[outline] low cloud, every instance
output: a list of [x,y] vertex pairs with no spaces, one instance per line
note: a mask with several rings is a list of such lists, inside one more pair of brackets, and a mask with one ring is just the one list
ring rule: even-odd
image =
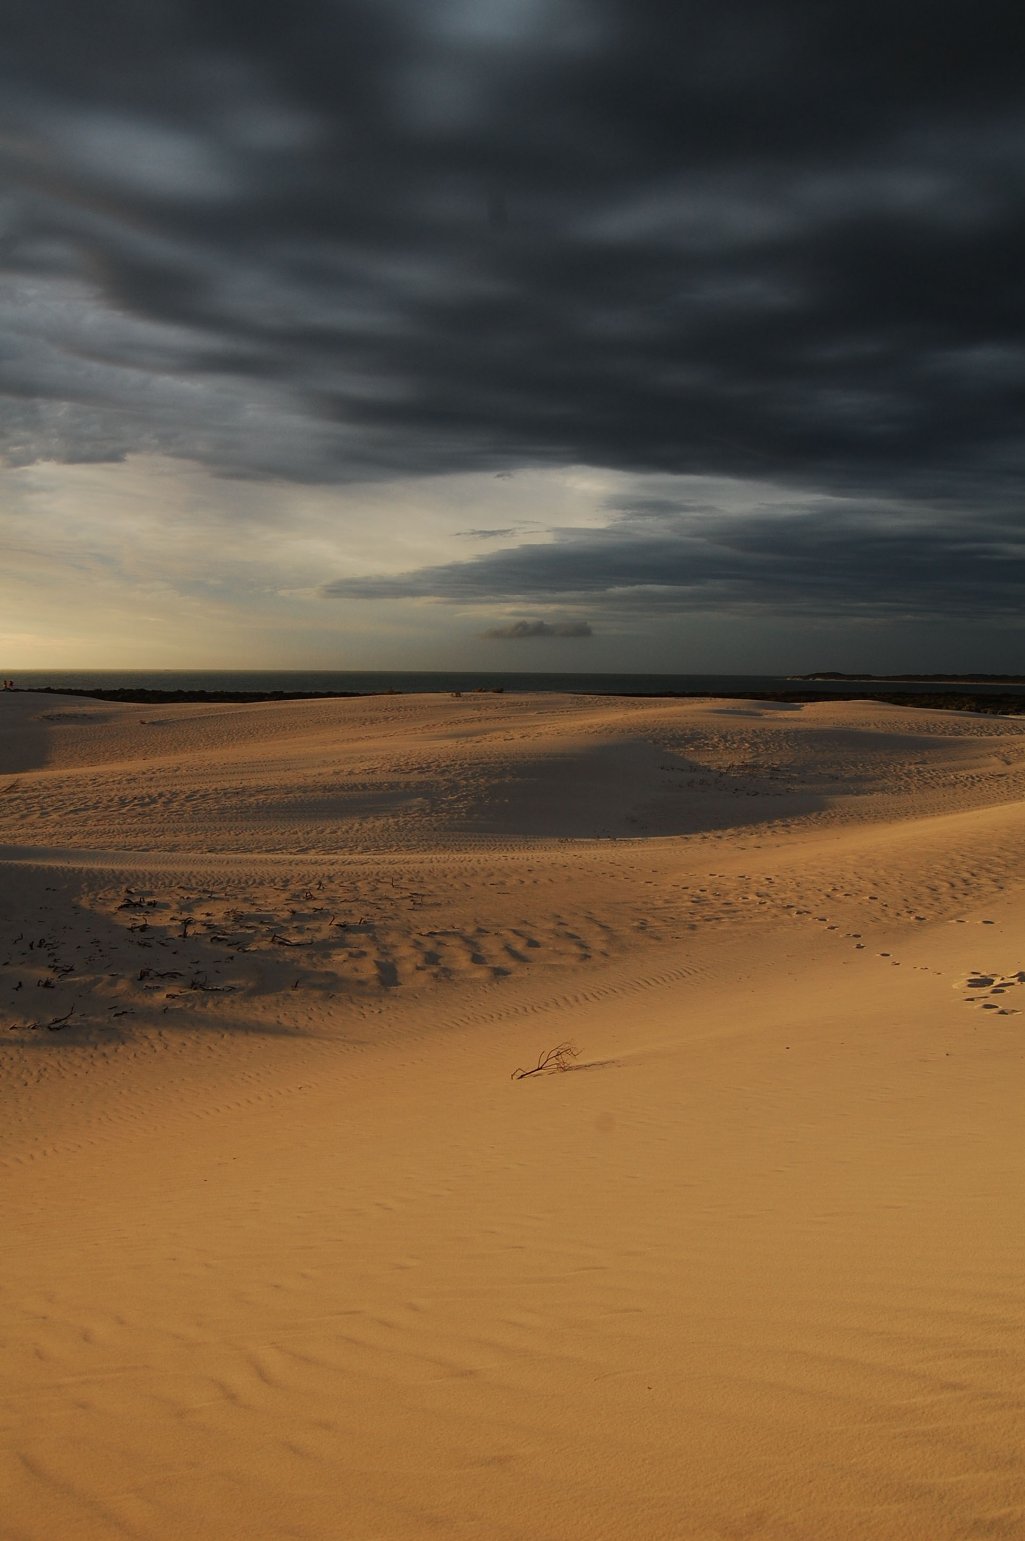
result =
[[[490,553],[395,574],[337,579],[320,589],[323,597],[374,600],[431,600],[462,605],[555,605],[570,611],[600,604],[604,614],[705,613],[725,614],[780,613],[826,618],[954,616],[1020,619],[1025,563],[1017,508],[995,509],[967,530],[955,510],[911,501],[821,498],[778,487],[768,502],[749,501],[746,507],[696,506],[683,488],[679,499],[663,494],[607,502],[605,524],[552,529],[549,542],[504,547]],[[493,635],[546,635],[506,628]]]
[[511,526],[509,527],[460,530],[455,533],[462,538],[486,540],[491,539],[512,537],[521,532],[518,527]]
[[533,621],[521,620],[502,627],[492,628],[484,632],[483,636],[488,639],[518,640],[540,638],[558,639],[590,637],[594,634],[589,623],[585,621],[576,621],[551,623],[541,620]]

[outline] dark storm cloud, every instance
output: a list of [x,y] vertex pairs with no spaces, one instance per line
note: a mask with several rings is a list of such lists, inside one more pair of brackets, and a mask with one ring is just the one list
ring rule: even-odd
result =
[[[194,458],[225,474],[314,482],[534,464],[731,475],[871,498],[894,495],[953,510],[989,552],[1025,464],[1025,213],[1020,170],[1025,118],[1018,5],[923,8],[910,0],[722,0],[430,0],[305,0],[273,9],[223,0],[14,1],[5,14],[0,113],[2,315],[0,445],[11,459],[116,459],[137,450]],[[799,524],[804,551],[725,546],[699,524],[680,538],[714,580],[727,551],[736,583],[746,561],[780,561],[815,589],[814,538],[849,542],[851,582],[866,560],[906,560],[899,531],[886,539],[837,507],[812,528]],[[613,546],[628,588],[656,548],[618,524],[606,544],[598,534],[467,563],[467,585],[522,569],[522,585],[577,593],[560,560],[602,561]],[[944,571],[956,546],[941,532],[928,548]],[[971,573],[1014,571],[977,555]],[[672,542],[670,572],[692,571]]]
[[585,621],[555,622],[519,620],[504,626],[491,628],[482,634],[485,639],[522,640],[545,638],[550,639],[589,638],[594,634],[589,623]]
[[[1020,469],[1025,221],[1019,171],[1023,115],[1018,7],[993,4],[923,17],[919,5],[736,0],[714,7],[626,0],[322,0],[269,9],[219,1],[20,4],[5,19],[3,256],[9,273],[24,275],[15,330],[21,347],[3,368],[10,394],[38,396],[46,454],[62,422],[73,455],[103,415],[109,454],[155,445],[190,454],[190,430],[202,426],[200,458],[234,470],[327,477],[525,461],[764,474],[877,486],[896,477],[937,487],[952,469],[997,476]],[[263,445],[263,424],[283,411],[310,427],[298,450]],[[55,341],[46,326],[54,303],[79,309],[78,335]],[[159,382],[151,400],[124,402],[139,380]]]

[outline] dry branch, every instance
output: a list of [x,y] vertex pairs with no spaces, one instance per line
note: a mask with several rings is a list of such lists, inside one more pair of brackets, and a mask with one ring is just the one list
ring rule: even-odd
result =
[[523,1079],[542,1073],[570,1070],[571,1066],[569,1061],[576,1058],[580,1051],[570,1042],[564,1042],[541,1054],[536,1065],[530,1069],[518,1068],[511,1073],[511,1079]]
[[67,1023],[74,1013],[76,1007],[73,1005],[66,1013],[61,1016],[55,1017],[45,1024],[47,1031],[58,1031]]

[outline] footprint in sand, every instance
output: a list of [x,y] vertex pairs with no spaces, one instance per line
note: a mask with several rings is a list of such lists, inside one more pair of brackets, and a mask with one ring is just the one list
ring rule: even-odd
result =
[[1001,1015],[1020,1014],[1019,1008],[999,1004],[999,999],[1005,996],[1008,992],[1025,984],[1025,969],[1004,975],[997,972],[975,969],[954,987],[970,992],[962,997],[968,1003]]

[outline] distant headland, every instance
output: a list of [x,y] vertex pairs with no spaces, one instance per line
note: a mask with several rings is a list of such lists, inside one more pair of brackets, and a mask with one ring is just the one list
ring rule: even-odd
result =
[[811,673],[788,676],[797,681],[883,682],[950,684],[960,685],[973,684],[1003,684],[1019,686],[1025,685],[1025,675],[1015,674],[974,673],[968,674],[931,673],[855,674],[834,671],[819,671]]

